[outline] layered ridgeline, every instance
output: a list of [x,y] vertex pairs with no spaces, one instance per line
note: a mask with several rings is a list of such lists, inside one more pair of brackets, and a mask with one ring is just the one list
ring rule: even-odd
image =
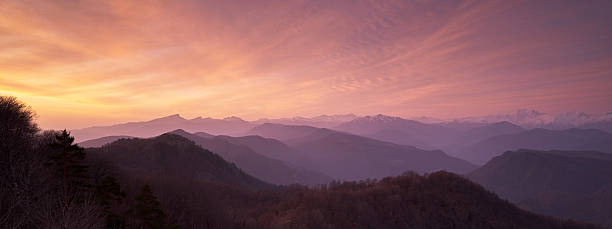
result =
[[462,148],[457,156],[467,160],[476,164],[483,164],[492,158],[501,154],[506,151],[521,149],[551,150],[555,149],[560,150],[591,150],[612,153],[612,133],[594,129],[579,129],[557,130],[534,129],[512,134],[501,135],[488,138],[470,146]]
[[279,152],[276,147],[283,147],[275,141],[256,137],[245,137],[235,138],[227,136],[216,137],[203,133],[191,134],[183,130],[176,130],[169,133],[182,136],[194,142],[199,146],[209,150],[221,156],[226,160],[236,164],[240,168],[249,174],[260,179],[271,183],[284,185],[293,184],[304,184],[308,185],[319,184],[326,184],[332,180],[330,177],[321,173],[298,167],[277,159],[266,156],[257,152],[249,146],[252,145],[261,152],[271,152],[265,154],[289,154],[293,153],[288,147],[285,149],[290,151]]
[[191,180],[199,182],[220,182],[248,187],[253,187],[258,188],[271,186],[270,185],[247,174],[234,165],[227,162],[220,156],[200,147],[193,142],[181,136],[172,134],[164,134],[157,137],[146,139],[139,139],[135,138],[125,139],[120,139],[111,143],[106,144],[99,148],[88,148],[87,153],[90,157],[94,157],[98,160],[108,161],[125,173],[141,176],[150,176],[151,179],[160,175],[176,177],[186,180]]
[[579,219],[612,227],[612,154],[587,151],[552,151],[518,150],[506,152],[502,155],[496,157],[480,168],[469,174],[469,178],[481,184],[486,188],[515,203],[524,208],[537,213],[566,218]]
[[287,160],[300,166],[326,174],[336,179],[349,180],[356,180],[398,175],[409,169],[421,173],[443,170],[459,173],[465,173],[475,169],[473,165],[460,159],[449,156],[440,151],[432,150],[433,151],[419,149],[411,146],[405,146],[377,140],[356,135],[320,128],[305,126],[292,126],[268,123],[253,128],[249,134],[278,139],[295,149],[295,153]]
[[32,120],[33,114],[25,105],[12,98],[0,97],[0,136],[4,137],[0,143],[0,170],[4,174],[0,178],[0,217],[3,227],[12,228],[238,228],[594,228],[589,225],[562,221],[535,215],[519,209],[466,179],[448,172],[438,172],[425,176],[409,173],[393,178],[387,178],[377,181],[333,183],[312,188],[297,186],[281,187],[270,185],[248,175],[219,156],[201,148],[193,142],[181,136],[168,134],[148,139],[120,139],[97,148],[82,149],[73,143],[74,139],[66,132],[39,132]]
[[[256,152],[267,157],[282,160],[287,161],[295,156],[295,150],[278,140],[270,138],[265,138],[260,136],[254,135],[245,136],[239,137],[234,137],[228,136],[221,135],[217,136],[213,136],[217,139],[222,139],[234,144],[242,145],[247,146]],[[198,132],[200,133],[195,133],[195,135],[202,136],[206,133]]]

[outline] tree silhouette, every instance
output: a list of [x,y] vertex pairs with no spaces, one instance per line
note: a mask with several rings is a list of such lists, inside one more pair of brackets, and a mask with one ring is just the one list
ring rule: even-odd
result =
[[49,157],[51,161],[50,163],[57,168],[57,173],[62,179],[62,183],[64,192],[68,192],[70,188],[74,187],[80,189],[92,187],[88,182],[87,167],[81,163],[85,158],[85,154],[84,149],[73,143],[75,139],[65,130],[64,130],[55,136],[56,137],[55,141],[50,144],[50,148],[53,150],[51,155]]
[[27,105],[19,101],[14,97],[0,96],[0,211],[0,226],[10,228],[17,227],[30,223],[34,212],[30,206],[34,205],[35,196],[39,194],[42,177],[39,172],[42,168],[42,161],[33,154],[33,145],[35,136],[38,131],[38,127],[33,121],[35,114]]

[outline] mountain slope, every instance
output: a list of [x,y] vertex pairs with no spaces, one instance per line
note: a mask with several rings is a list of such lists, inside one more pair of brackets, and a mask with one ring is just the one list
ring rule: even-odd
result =
[[[295,156],[295,150],[280,141],[270,138],[265,138],[260,136],[254,135],[245,136],[239,137],[234,137],[222,135],[214,136],[214,138],[222,139],[234,144],[247,146],[257,153],[271,158],[286,161],[292,160]],[[201,136],[201,133],[193,133],[196,135]]]
[[168,176],[180,177],[185,180],[191,180],[201,182],[206,182],[210,181],[256,188],[270,187],[270,185],[251,176],[245,173],[234,165],[227,162],[217,155],[207,150],[203,149],[184,137],[172,134],[164,134],[158,137],[147,139],[121,139],[105,145],[100,148],[87,148],[87,154],[93,157],[105,160],[110,162],[125,172],[132,175],[156,176],[155,174]]
[[411,170],[419,172],[431,172],[439,170],[446,170],[461,173],[468,172],[476,167],[469,163],[449,156],[440,151],[428,151],[409,146],[404,146],[327,129],[301,126],[291,126],[276,124],[266,124],[255,128],[259,134],[271,134],[264,137],[289,136],[283,141],[296,151],[297,155],[293,162],[301,166],[325,173],[337,179],[355,180],[398,175],[407,170]]
[[108,126],[91,127],[82,129],[71,130],[71,134],[79,141],[83,141],[107,136],[118,135],[126,135],[136,137],[153,137],[177,129],[184,129],[193,132],[201,131],[216,134],[232,134],[241,133],[251,129],[254,125],[236,117],[231,117],[223,119],[201,118],[189,119],[185,119],[178,114],[143,122],[133,122]]
[[367,137],[383,141],[390,142],[402,145],[413,146],[420,149],[433,150],[437,147],[432,146],[409,133],[396,129],[384,129],[374,133],[370,134],[363,135]]
[[612,227],[612,221],[601,220],[603,215],[612,220],[612,207],[603,208],[596,205],[593,200],[610,201],[612,197],[610,190],[612,186],[612,154],[586,151],[549,151],[519,150],[506,152],[502,155],[494,158],[485,165],[469,174],[469,178],[481,184],[486,188],[499,194],[502,198],[506,198],[522,207],[541,214],[584,220],[596,223],[602,223]]
[[[325,184],[332,180],[326,175],[316,172],[289,165],[285,162],[262,155],[254,151],[246,145],[232,143],[227,137],[220,137],[204,138],[197,135],[191,134],[183,130],[176,130],[170,133],[182,136],[193,141],[201,147],[212,151],[220,155],[226,160],[234,163],[247,173],[262,180],[276,184],[284,184],[284,185],[297,183],[310,185],[315,184]],[[239,139],[234,142],[242,141],[245,139]]]
[[309,135],[315,132],[320,129],[315,127],[298,125],[298,126],[279,124],[268,123],[264,123],[255,127],[247,132],[248,135],[256,135],[279,140],[282,141],[286,141],[294,139],[298,139]]
[[465,159],[476,164],[483,164],[493,157],[501,154],[506,151],[524,148],[525,149],[550,150],[554,149],[563,150],[591,150],[612,153],[612,134],[600,130],[590,129],[547,130],[545,129],[533,129],[514,134],[495,136],[484,140],[460,150],[458,157]]

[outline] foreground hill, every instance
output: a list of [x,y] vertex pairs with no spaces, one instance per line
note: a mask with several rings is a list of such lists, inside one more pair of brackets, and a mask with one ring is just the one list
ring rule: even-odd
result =
[[473,183],[455,174],[444,172],[438,172],[425,176],[419,176],[411,173],[393,178],[386,178],[378,182],[350,182],[332,185],[318,189],[308,189],[289,191],[285,201],[278,201],[270,207],[258,210],[252,214],[255,218],[247,222],[255,222],[259,228],[424,228],[432,229],[443,228],[494,228],[498,229],[511,228],[595,228],[591,226],[569,222],[565,222],[550,218],[539,216],[520,209]]
[[218,154],[226,160],[233,163],[248,174],[270,183],[286,185],[289,184],[304,184],[308,185],[319,184],[325,184],[331,181],[330,177],[321,173],[316,172],[290,165],[280,160],[275,159],[259,154],[246,145],[236,143],[242,142],[253,143],[254,137],[231,139],[235,142],[230,142],[231,137],[224,136],[222,137],[200,137],[202,136],[208,136],[201,133],[197,134],[191,134],[183,130],[176,130],[170,133],[182,136],[194,142],[201,147],[209,150]]
[[166,176],[181,177],[186,180],[191,180],[199,182],[204,182],[211,181],[256,188],[269,187],[270,185],[251,176],[245,173],[234,165],[227,162],[217,155],[207,150],[203,149],[184,137],[172,134],[165,134],[154,138],[146,139],[120,139],[114,142],[105,145],[100,148],[87,148],[87,154],[91,157],[109,162],[121,169],[124,173],[151,176],[162,175]]
[[475,144],[462,149],[457,156],[467,160],[476,164],[483,164],[492,158],[501,154],[506,151],[521,149],[554,150],[552,149],[563,150],[589,150],[612,153],[612,134],[604,131],[592,129],[579,129],[557,130],[533,129],[518,133],[496,136],[486,139]]
[[120,135],[124,135],[136,137],[154,137],[173,130],[182,129],[192,132],[196,132],[201,131],[214,134],[232,134],[241,133],[250,129],[255,125],[236,117],[230,117],[223,119],[203,118],[185,119],[177,114],[148,121],[140,122],[132,122],[107,126],[92,127],[81,129],[71,130],[71,134],[79,141],[84,141],[107,136]]
[[356,180],[398,175],[407,170],[413,170],[421,173],[445,170],[460,173],[466,173],[476,168],[470,163],[447,155],[440,151],[428,151],[409,146],[404,146],[341,132],[326,129],[303,126],[291,126],[276,124],[264,124],[253,129],[251,133],[267,137],[283,137],[285,143],[296,150],[296,155],[292,162],[304,167],[327,174],[336,179]]
[[549,151],[520,150],[507,152],[500,156],[496,157],[480,168],[469,174],[469,178],[481,184],[488,189],[531,211],[547,215],[584,220],[612,226],[612,159],[612,154],[586,151]]

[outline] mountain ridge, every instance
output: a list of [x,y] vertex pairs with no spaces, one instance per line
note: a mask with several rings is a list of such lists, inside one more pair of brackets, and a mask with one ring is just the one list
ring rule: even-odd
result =
[[545,151],[522,149],[514,151],[508,151],[494,158],[486,164],[467,175],[468,178],[482,185],[486,188],[522,207],[540,214],[584,220],[588,222],[603,224],[608,227],[612,226],[612,188],[612,154],[592,151],[563,151],[555,150]]

